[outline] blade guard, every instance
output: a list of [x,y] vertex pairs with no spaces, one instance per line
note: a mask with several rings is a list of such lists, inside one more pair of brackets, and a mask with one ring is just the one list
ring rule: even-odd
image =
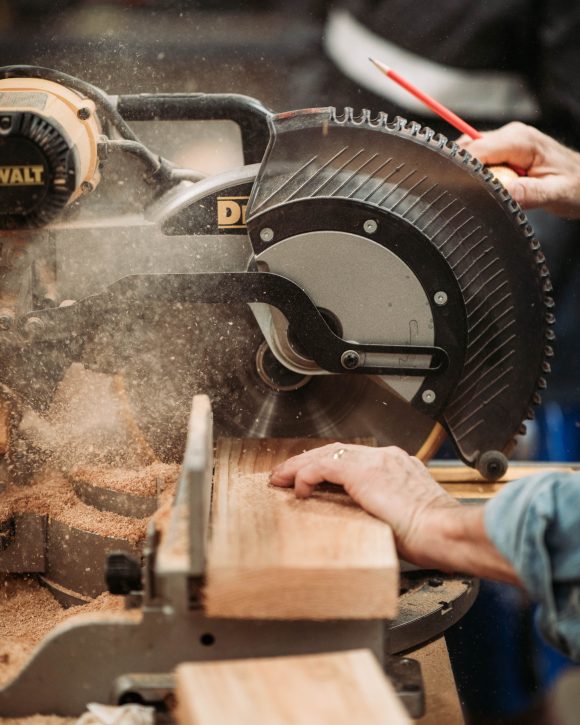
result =
[[[490,478],[501,475],[507,464],[505,460],[515,445],[514,435],[525,431],[522,420],[533,417],[532,405],[540,403],[539,389],[545,388],[554,335],[551,326],[554,322],[551,284],[540,245],[524,214],[498,180],[480,162],[434,131],[396,117],[390,121],[385,113],[372,120],[367,110],[357,119],[350,108],[340,118],[332,107],[281,114],[271,118],[271,138],[248,208],[247,219],[250,236],[256,253],[278,240],[265,241],[259,234],[269,214],[296,219],[303,204],[317,204],[321,214],[331,204],[340,203],[346,216],[352,206],[363,206],[386,232],[378,242],[388,244],[389,234],[405,224],[422,240],[424,250],[437,256],[437,272],[451,274],[459,291],[461,310],[438,318],[435,326],[447,326],[445,337],[462,343],[464,355],[454,361],[458,380],[439,419],[448,432],[461,458]],[[411,403],[424,410],[420,390]]]

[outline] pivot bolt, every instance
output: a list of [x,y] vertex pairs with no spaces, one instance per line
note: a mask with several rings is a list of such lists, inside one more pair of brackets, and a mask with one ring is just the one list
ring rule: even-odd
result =
[[261,229],[259,236],[262,241],[267,243],[271,242],[274,238],[274,230],[268,227],[264,227],[266,228]]
[[355,369],[360,366],[361,361],[360,354],[353,350],[347,350],[342,354],[340,359],[342,366],[346,369],[351,370]]
[[45,321],[38,317],[34,316],[27,319],[23,327],[23,331],[24,335],[28,338],[33,338],[40,334],[44,331],[45,327]]
[[434,391],[429,389],[423,391],[422,395],[422,399],[424,403],[428,404],[432,404],[436,399],[436,395]]
[[377,230],[378,226],[377,222],[373,219],[369,219],[364,222],[363,227],[364,231],[368,234],[374,234]]
[[15,316],[13,310],[5,308],[0,308],[0,330],[5,331],[11,329],[14,323]]
[[437,291],[434,296],[434,300],[437,305],[439,306],[443,306],[447,303],[448,299],[448,296],[446,292],[441,290],[442,291]]
[[89,119],[91,115],[91,111],[90,108],[86,107],[82,107],[77,111],[77,115],[80,120],[85,120]]

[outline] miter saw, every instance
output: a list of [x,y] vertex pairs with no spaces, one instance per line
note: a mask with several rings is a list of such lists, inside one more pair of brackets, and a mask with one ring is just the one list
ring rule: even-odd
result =
[[[25,480],[32,460],[18,428],[22,408],[47,411],[58,382],[74,360],[91,369],[122,374],[135,419],[147,443],[164,460],[180,460],[191,394],[210,393],[218,435],[351,437],[367,436],[417,452],[438,423],[446,430],[459,456],[489,479],[502,475],[523,420],[531,417],[550,364],[553,318],[549,276],[540,247],[522,212],[495,178],[479,162],[433,131],[397,118],[323,108],[274,114],[245,96],[192,94],[109,96],[93,86],[57,71],[19,65],[0,70],[0,231],[2,241],[0,307],[4,453],[8,471]],[[240,124],[246,166],[210,177],[172,165],[140,143],[129,122],[227,118]]]
[[[31,483],[46,463],[65,469],[72,463],[61,452],[89,452],[81,464],[128,465],[129,453],[145,462],[182,460],[191,398],[200,391],[211,397],[216,436],[268,437],[373,438],[381,445],[396,444],[425,458],[446,430],[460,458],[490,479],[499,477],[546,380],[554,335],[550,279],[539,245],[523,213],[488,169],[440,135],[402,119],[321,108],[273,114],[253,99],[237,95],[169,94],[113,96],[63,73],[33,66],[0,68],[0,447],[4,478],[12,486]],[[33,704],[45,712],[76,713],[88,691],[100,698],[114,681],[116,703],[134,695],[147,702],[171,692],[171,683],[149,674],[168,671],[178,659],[270,653],[268,641],[289,651],[322,650],[340,646],[369,646],[381,657],[386,636],[381,623],[270,626],[208,622],[198,610],[207,513],[193,483],[207,491],[211,444],[206,432],[191,437],[179,486],[173,525],[160,549],[153,529],[147,539],[144,580],[117,572],[121,591],[139,591],[143,621],[92,625],[49,639],[27,671],[0,695],[1,713],[28,714]],[[22,516],[0,523],[0,571],[41,572],[70,604],[102,592],[102,558],[113,542],[49,519]],[[166,161],[140,142],[133,127],[148,121],[170,129],[180,121],[233,120],[241,130],[244,165],[212,176]],[[408,621],[388,629],[387,653],[408,649],[457,619],[476,595],[472,580],[460,581],[461,593],[442,594],[427,618],[412,604]],[[171,542],[182,509],[189,510],[190,560],[171,560]],[[150,503],[127,495],[105,500],[91,491],[91,505],[130,515]],[[89,446],[78,432],[98,408],[98,423],[110,433]],[[428,577],[409,587],[410,596],[448,584]],[[227,650],[208,651],[207,626],[228,642]],[[71,663],[54,679],[46,679],[55,657]],[[71,670],[76,673],[80,694],[64,698]],[[23,703],[21,693],[35,690],[35,703]],[[131,679],[136,661],[146,675]]]

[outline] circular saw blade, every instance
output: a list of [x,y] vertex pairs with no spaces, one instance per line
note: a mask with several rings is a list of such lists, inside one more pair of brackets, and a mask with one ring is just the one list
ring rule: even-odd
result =
[[165,460],[181,460],[192,396],[197,393],[208,394],[213,404],[215,437],[311,437],[335,439],[372,438],[380,445],[397,445],[415,454],[432,431],[434,424],[387,388],[379,378],[354,374],[314,376],[298,389],[277,391],[267,385],[257,372],[256,354],[263,342],[263,336],[249,308],[245,305],[230,306],[205,304],[170,306],[157,304],[139,319],[117,319],[114,331],[104,325],[84,354],[86,365],[122,374],[135,417],[149,445]]

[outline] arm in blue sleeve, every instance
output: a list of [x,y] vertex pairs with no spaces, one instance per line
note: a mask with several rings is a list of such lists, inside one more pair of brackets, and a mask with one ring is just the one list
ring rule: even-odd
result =
[[545,637],[561,651],[576,660],[580,660],[580,473],[545,473],[527,477],[509,484],[485,506],[485,530],[495,546],[512,565],[531,598],[539,604],[539,625]]

